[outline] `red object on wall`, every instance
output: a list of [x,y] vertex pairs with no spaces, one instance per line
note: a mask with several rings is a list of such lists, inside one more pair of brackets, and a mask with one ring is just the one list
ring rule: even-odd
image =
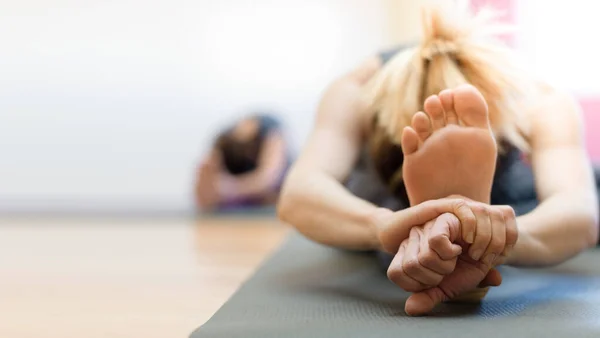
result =
[[[517,19],[516,16],[517,7],[516,0],[471,0],[471,7],[476,11],[482,8],[491,8],[498,11],[503,14],[501,21],[505,23],[511,24],[515,24]],[[508,34],[499,37],[509,46],[514,46],[515,38],[513,34]]]
[[586,145],[587,145],[589,154],[594,162],[600,164],[600,97],[581,97],[579,102],[583,110],[584,116],[586,135]]
[[[586,143],[590,156],[596,163],[600,163],[600,95],[595,96],[579,97],[578,100],[584,113],[584,117],[586,136]],[[504,15],[502,21],[508,23],[517,24],[517,15],[518,5],[517,0],[471,0],[471,7],[476,11],[484,7],[487,7],[501,11]],[[508,44],[514,46],[514,36],[511,35],[502,37]]]

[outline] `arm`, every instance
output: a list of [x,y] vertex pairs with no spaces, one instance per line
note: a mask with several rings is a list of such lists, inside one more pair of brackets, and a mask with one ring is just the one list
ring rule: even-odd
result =
[[219,198],[217,188],[221,167],[220,159],[218,151],[213,148],[201,162],[196,175],[195,189],[194,190],[197,207],[203,210],[210,210],[217,206],[219,202]]
[[365,113],[366,104],[361,101],[363,86],[380,66],[378,59],[371,59],[362,65],[355,71],[340,78],[329,87],[321,101],[315,125],[304,149],[287,176],[278,207],[278,212],[280,219],[294,226],[297,230],[313,240],[328,245],[350,249],[361,250],[382,249],[392,253],[396,252],[401,242],[408,237],[411,228],[416,225],[421,225],[445,212],[452,212],[462,221],[474,226],[475,220],[467,210],[465,201],[461,199],[432,200],[411,208],[396,212],[382,209],[353,195],[341,184],[350,173],[356,161],[366,136],[365,127],[368,121]]
[[562,262],[596,243],[598,234],[598,204],[591,164],[584,145],[582,118],[577,104],[567,95],[555,94],[533,114],[532,135],[532,163],[540,205],[530,213],[517,218],[519,230],[519,239],[507,263],[514,265],[550,265]]
[[373,249],[379,245],[375,230],[369,225],[369,218],[378,207],[350,194],[341,183],[350,173],[358,157],[365,135],[365,103],[360,101],[363,86],[380,66],[378,59],[373,58],[362,65],[356,70],[340,78],[329,87],[322,98],[318,111],[314,128],[303,150],[287,176],[278,207],[278,214],[282,220],[295,226],[301,233],[318,242],[330,245],[354,249]]
[[236,176],[221,172],[220,178],[219,189],[221,199],[226,200],[232,200],[245,198],[259,196],[271,191],[278,183],[286,168],[287,163],[286,150],[286,146],[284,138],[279,132],[271,132],[266,138],[262,146],[259,156],[257,168],[251,172]]

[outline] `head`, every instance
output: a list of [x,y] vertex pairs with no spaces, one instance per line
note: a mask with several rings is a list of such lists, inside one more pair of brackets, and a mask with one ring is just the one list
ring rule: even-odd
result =
[[425,99],[443,90],[467,83],[473,85],[482,93],[488,104],[492,128],[501,149],[504,144],[508,143],[526,152],[529,148],[527,119],[523,115],[536,92],[537,85],[532,77],[528,77],[515,60],[510,49],[494,38],[494,34],[506,32],[506,28],[491,23],[496,17],[493,12],[485,10],[471,17],[465,9],[444,10],[433,8],[423,12],[423,36],[420,44],[402,51],[386,64],[367,86],[366,96],[370,111],[374,117],[370,145],[370,153],[381,177],[394,191],[402,180],[401,175],[402,157],[400,147],[400,138],[403,128],[409,125],[413,115],[422,110]]
[[260,127],[258,120],[252,116],[243,119],[235,124],[232,128],[220,135],[217,140],[216,145],[221,151],[225,166],[230,173],[235,174],[240,174],[252,170],[256,165],[260,149],[260,141],[258,137]]

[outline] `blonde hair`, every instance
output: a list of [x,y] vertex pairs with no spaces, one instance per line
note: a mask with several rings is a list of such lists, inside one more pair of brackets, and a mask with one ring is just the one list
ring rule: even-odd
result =
[[510,144],[525,152],[529,150],[529,127],[526,109],[536,93],[537,87],[533,77],[528,77],[508,47],[499,42],[494,36],[510,31],[510,27],[493,23],[498,14],[485,8],[472,17],[466,8],[457,8],[453,11],[431,8],[423,11],[423,38],[418,46],[399,52],[376,74],[366,87],[366,93],[369,110],[375,117],[370,145],[371,154],[384,181],[397,181],[402,172],[399,167],[393,168],[400,160],[394,158],[394,152],[398,152],[403,128],[409,125],[413,115],[422,110],[424,101],[428,96],[437,94],[442,90],[468,83],[476,87],[482,94],[488,105],[491,125],[497,140]]

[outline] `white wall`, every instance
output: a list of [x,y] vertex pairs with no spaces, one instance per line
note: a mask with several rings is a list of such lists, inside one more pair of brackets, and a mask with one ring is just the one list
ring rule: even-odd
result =
[[600,10],[600,3],[596,1],[578,0],[557,0],[553,1],[536,0],[516,1],[519,26],[517,37],[518,49],[523,55],[535,74],[557,86],[562,87],[581,96],[596,95],[600,92],[600,83],[598,79],[600,68],[597,63],[600,58],[600,48],[597,43],[596,36],[600,30],[600,21],[596,15]]
[[163,0],[46,0],[4,1],[0,3],[0,172],[0,209],[23,208],[111,208],[152,207],[185,209],[191,206],[191,188],[194,167],[216,129],[249,109],[264,107],[273,108],[284,114],[295,148],[302,143],[309,129],[320,93],[328,81],[366,56],[387,45],[387,1],[359,0]]

